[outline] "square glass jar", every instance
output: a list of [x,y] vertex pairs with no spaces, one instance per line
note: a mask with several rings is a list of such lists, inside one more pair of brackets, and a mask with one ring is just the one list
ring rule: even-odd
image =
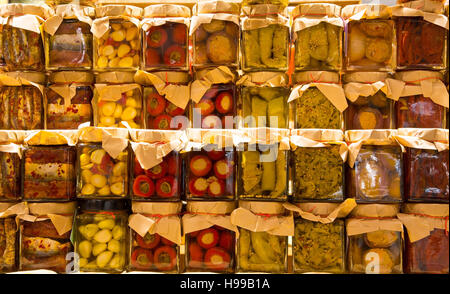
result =
[[236,165],[235,152],[233,148],[216,148],[218,146],[208,145],[199,150],[194,150],[187,153],[185,163],[186,173],[186,200],[235,200]]
[[186,234],[185,239],[186,244],[185,267],[187,272],[205,272],[232,273],[235,271],[235,265],[236,261],[235,254],[235,232],[229,230],[216,225],[212,227],[196,231]]
[[145,201],[178,201],[181,199],[182,191],[182,184],[183,180],[181,175],[182,161],[180,153],[175,151],[173,151],[164,157],[161,163],[148,170],[144,170],[135,156],[133,156],[132,165],[133,163],[132,169],[130,193],[132,200]]
[[447,116],[445,107],[442,106],[435,103],[429,98],[422,95],[413,95],[415,96],[400,97],[395,106],[396,112],[396,124],[397,128],[445,128]]
[[124,198],[128,196],[128,188],[129,152],[127,148],[119,154],[116,158],[113,158],[103,149],[101,144],[89,143],[80,143],[77,147],[77,198],[92,198]]
[[237,250],[237,272],[253,272],[276,273],[286,273],[288,268],[287,264],[288,250],[288,237],[272,235],[266,232],[254,232],[241,228],[239,230],[240,234],[238,239]]
[[23,167],[22,182],[23,200],[30,201],[66,201],[74,199],[76,195],[76,176],[75,171],[76,155],[76,151],[75,147],[69,146],[29,146],[25,148],[23,155]]

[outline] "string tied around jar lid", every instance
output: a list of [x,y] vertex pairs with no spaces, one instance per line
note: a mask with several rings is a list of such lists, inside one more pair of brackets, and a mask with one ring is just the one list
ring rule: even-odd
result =
[[263,217],[265,219],[267,219],[271,217],[277,217],[285,215],[283,214],[277,214],[261,213],[252,213],[255,215]]
[[415,83],[427,80],[437,80],[442,81],[442,79],[438,77],[424,77],[426,78],[417,79],[419,80],[409,81],[405,81],[405,84],[408,85],[416,85]]
[[117,212],[107,211],[85,211],[84,213],[90,214],[94,214],[109,215],[113,217],[115,220],[116,215],[120,213]]
[[145,213],[141,213],[142,215],[147,217],[156,218],[156,223],[158,223],[161,219],[165,217],[178,216],[183,215],[183,213],[164,214],[153,214]]

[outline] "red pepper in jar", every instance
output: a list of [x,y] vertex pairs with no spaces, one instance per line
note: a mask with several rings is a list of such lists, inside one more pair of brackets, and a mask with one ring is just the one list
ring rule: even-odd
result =
[[157,165],[146,171],[146,175],[152,179],[158,179],[162,178],[166,175],[168,168],[167,162],[163,161],[161,163]]
[[230,92],[221,92],[217,97],[215,101],[215,105],[218,112],[222,114],[225,114],[231,112],[233,108],[233,98]]
[[167,176],[158,180],[156,184],[156,192],[158,196],[166,198],[173,197],[177,192],[177,180],[172,176]]
[[202,116],[206,116],[214,112],[215,108],[214,102],[211,99],[203,98],[195,105],[195,108],[200,109],[200,112]]
[[216,150],[211,150],[213,151],[208,151],[207,153],[208,157],[215,161],[222,159],[224,157],[225,153],[223,150],[218,151]]
[[196,176],[200,177],[205,176],[209,173],[212,167],[212,164],[211,160],[207,157],[203,155],[197,155],[190,159],[190,169],[192,173]]
[[134,175],[136,176],[145,174],[145,171],[141,166],[139,162],[135,156],[134,161]]
[[232,173],[233,169],[233,166],[231,162],[230,162],[226,159],[222,159],[220,160],[215,162],[214,167],[214,173],[217,178],[222,179],[226,179],[230,177]]
[[148,65],[153,66],[162,64],[161,63],[161,58],[160,54],[157,50],[149,48],[147,48],[146,53],[146,65]]
[[168,171],[167,169],[168,174],[175,176],[179,167],[178,168],[178,163],[176,157],[172,155],[173,156],[169,155],[167,161],[168,167]]
[[155,27],[151,27],[147,33],[147,44],[149,47],[156,48],[162,47],[164,45],[168,38],[167,33],[164,29],[157,27],[153,26]]
[[164,114],[157,116],[153,121],[153,128],[156,129],[166,130],[171,128],[171,123],[172,117],[168,115]]
[[157,93],[152,93],[148,96],[147,101],[147,111],[149,115],[153,116],[157,116],[161,114],[164,110],[166,107],[166,99],[162,96]]
[[199,246],[205,249],[209,249],[214,247],[218,244],[219,240],[219,234],[217,230],[213,228],[207,228],[209,229],[202,230],[196,238],[197,242]]
[[179,66],[184,64],[186,60],[186,58],[185,49],[181,47],[178,45],[173,45],[166,49],[166,50],[164,54],[164,63],[168,65],[175,66]]
[[176,251],[173,247],[167,246],[162,246],[158,248],[157,248],[154,253],[154,257],[153,261],[156,268],[161,271],[169,271],[173,269],[175,267],[176,263]]
[[203,196],[206,192],[208,188],[208,184],[209,185],[206,179],[199,177],[201,178],[194,178],[190,180],[189,185],[189,192],[194,196]]
[[[203,260],[203,251],[202,249],[197,243],[193,242],[189,244],[189,264],[188,262],[189,267],[197,268],[202,266]],[[191,235],[192,235],[192,233],[188,234]],[[195,232],[198,233],[198,232],[199,231]]]
[[218,179],[214,177],[211,177],[211,178],[207,180],[211,182],[209,183],[208,188],[208,195],[215,197],[223,195],[225,192],[225,185],[224,181]]
[[215,247],[207,250],[205,254],[204,260],[205,266],[212,270],[222,270],[227,269],[230,265],[231,259],[230,254],[223,249],[219,247]]
[[144,197],[146,198],[151,196],[154,194],[155,188],[153,181],[146,176],[144,175],[140,175],[134,180],[133,187],[133,192],[135,196]]
[[182,24],[174,24],[172,31],[172,40],[176,43],[183,45],[186,43],[187,28],[186,25]]
[[131,264],[137,269],[143,270],[147,270],[151,268],[152,264],[153,256],[151,251],[141,248],[137,248],[132,252],[131,259]]
[[141,235],[136,235],[136,240],[138,244],[140,247],[148,249],[152,249],[156,247],[160,244],[160,236],[157,234],[151,234],[147,233],[144,237],[139,236]]
[[182,108],[178,107],[174,104],[170,102],[167,105],[165,110],[167,114],[173,117],[184,114],[185,110]]
[[228,251],[232,250],[234,247],[234,241],[235,239],[233,233],[227,230],[223,230],[220,234],[219,245],[221,247]]

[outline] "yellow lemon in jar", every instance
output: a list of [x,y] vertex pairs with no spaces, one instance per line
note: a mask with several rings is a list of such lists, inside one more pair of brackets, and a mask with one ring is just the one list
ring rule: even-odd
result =
[[103,116],[100,118],[100,122],[105,125],[111,127],[114,125],[115,121],[116,120],[112,117],[107,116]]
[[121,176],[111,176],[109,179],[109,181],[110,185],[111,185],[118,182],[123,182],[124,180],[125,179]]
[[103,252],[97,256],[96,263],[99,268],[104,268],[112,258],[113,256],[113,252],[109,251],[105,251]]
[[113,176],[120,176],[125,174],[126,170],[126,164],[123,162],[118,162],[118,163],[114,165],[113,170]]
[[123,110],[123,109],[122,105],[118,104],[117,105],[113,115],[115,119],[116,118],[120,118],[122,114]]
[[83,183],[89,184],[92,176],[93,176],[93,173],[88,169],[83,169],[81,173],[81,175]]
[[104,156],[106,156],[106,151],[102,149],[96,149],[98,150],[94,150],[91,154],[91,159],[90,157],[91,162],[95,163],[96,164],[100,164],[102,161]]
[[98,188],[102,188],[107,184],[107,180],[105,176],[96,174],[94,175],[93,175],[91,179],[91,183],[94,187]]
[[109,67],[113,68],[118,67],[120,59],[119,57],[116,57],[112,59],[109,62]]
[[82,166],[86,165],[90,163],[90,158],[88,154],[84,153],[80,155],[80,166]]
[[113,116],[116,107],[116,103],[112,102],[106,102],[101,108],[102,114],[105,116]]
[[116,269],[120,267],[122,262],[121,258],[119,254],[115,254],[115,255],[111,260],[109,264],[109,267],[113,269]]
[[119,67],[132,67],[133,65],[133,58],[128,56],[123,58],[122,58],[119,63]]
[[87,184],[83,186],[81,192],[82,195],[91,195],[95,193],[95,187],[91,184]]
[[121,116],[121,118],[123,121],[127,121],[132,120],[137,116],[137,110],[135,108],[131,107],[126,107]]
[[113,184],[111,187],[111,192],[115,195],[122,195],[124,192],[124,184],[121,182],[120,182]]
[[113,46],[111,45],[107,45],[103,47],[98,50],[102,53],[100,54],[104,56],[109,56],[115,53],[113,52],[115,51]]
[[138,108],[138,104],[136,100],[137,99],[131,98],[127,98],[126,102],[126,106],[131,107]]
[[122,29],[122,25],[119,23],[113,23],[112,22],[111,27],[114,31],[118,31],[118,30]]
[[108,58],[105,56],[100,56],[97,61],[97,66],[100,68],[105,68],[108,64]]
[[98,190],[98,195],[102,196],[106,196],[111,194],[110,189],[111,188],[107,185]]
[[125,38],[125,31],[123,30],[118,30],[111,33],[111,38],[116,42],[122,42]]
[[129,41],[130,41],[137,38],[138,34],[138,28],[134,26],[131,27],[126,30],[126,40]]
[[131,50],[130,46],[126,44],[121,44],[118,49],[117,54],[117,56],[122,58],[123,57],[127,55]]
[[108,59],[111,60],[113,60],[116,56],[118,51],[116,50],[114,50],[109,56],[108,54]]

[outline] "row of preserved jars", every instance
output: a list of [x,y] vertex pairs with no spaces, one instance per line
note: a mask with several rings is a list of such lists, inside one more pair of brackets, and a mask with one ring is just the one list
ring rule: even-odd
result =
[[[443,77],[439,72],[417,71],[397,73],[395,80],[385,73],[368,72],[345,74],[343,88],[339,83],[339,75],[331,72],[303,72],[294,74],[296,86],[290,91],[286,74],[268,72],[251,73],[243,76],[236,82],[218,82],[211,85],[196,99],[189,96],[196,91],[196,80],[190,85],[188,73],[167,72],[145,73],[158,81],[136,83],[135,74],[131,72],[107,72],[97,75],[95,85],[93,75],[87,72],[63,71],[51,73],[48,85],[44,87],[46,77],[39,73],[9,72],[0,75],[0,109],[5,114],[0,121],[0,129],[23,130],[47,129],[76,129],[81,123],[90,122],[99,127],[124,127],[124,121],[132,128],[163,129],[184,129],[188,127],[211,129],[215,128],[264,127],[315,129],[348,129],[445,128],[447,124],[448,91],[442,82]],[[430,81],[431,91],[426,90]]]
[[[356,153],[350,152],[353,159],[346,165],[343,156],[347,151],[345,142],[313,146],[299,144],[294,151],[279,150],[279,145],[247,144],[239,148],[220,148],[209,144],[202,149],[181,153],[173,151],[145,170],[128,147],[113,157],[103,148],[101,143],[79,143],[77,147],[63,146],[28,146],[24,148],[21,161],[17,150],[10,150],[0,144],[0,200],[12,201],[23,199],[29,201],[67,201],[77,198],[130,198],[134,200],[153,201],[206,200],[245,200],[286,201],[292,197],[293,202],[309,200],[341,202],[346,198],[356,198],[357,202],[393,203],[406,201],[449,202],[449,165],[448,150],[424,149],[420,147],[407,147],[404,154],[398,145],[386,138],[380,143],[370,143],[368,138]],[[292,180],[292,190],[287,188]],[[349,141],[350,146],[359,142]],[[311,141],[306,136],[302,140]]]
[[[239,6],[235,3],[219,1],[196,3],[193,17],[188,7],[177,5],[150,5],[143,10],[137,7],[122,5],[108,5],[95,8],[75,5],[58,5],[54,12],[49,8],[26,4],[5,4],[2,9],[2,44],[1,49],[4,67],[7,71],[16,70],[86,70],[93,69],[97,71],[173,69],[188,70],[190,62],[195,67],[227,66],[240,67],[245,71],[265,70],[286,71],[289,66],[290,22],[285,8],[275,5],[259,5],[242,8],[243,18],[239,18]],[[392,8],[384,5],[349,5],[342,9],[333,4],[303,4],[294,9],[292,17],[292,38],[294,42],[294,70],[311,70],[386,71],[391,72],[397,69],[446,69],[448,19],[443,15],[436,14],[432,17],[425,17],[422,11],[405,12],[401,6]],[[38,29],[44,18],[48,20],[44,22],[44,43]],[[20,13],[29,14],[31,24],[19,26],[26,19]],[[191,37],[193,58],[189,61],[189,50],[188,41]],[[63,18],[60,23],[54,21],[53,14]]]
[[[246,210],[248,214],[259,217],[254,208],[225,209],[226,214],[210,213],[208,224],[195,226],[194,222],[204,217],[201,211],[189,211],[194,205],[188,201],[187,214],[182,219],[185,242],[181,243],[181,231],[180,212],[168,215],[149,215],[136,211],[129,217],[129,208],[124,201],[117,200],[91,200],[80,203],[73,227],[64,228],[62,223],[71,222],[76,208],[75,202],[61,205],[49,203],[32,206],[31,212],[57,212],[61,218],[59,223],[43,215],[36,221],[21,216],[17,231],[14,216],[0,218],[0,272],[23,270],[48,269],[59,273],[88,272],[100,272],[119,273],[126,271],[163,272],[170,273],[185,272],[217,272],[221,273],[248,272],[287,273],[289,266],[295,274],[308,272],[392,274],[409,273],[448,273],[448,229],[436,222],[426,234],[418,239],[414,237],[415,229],[405,222],[407,233],[403,238],[403,224],[391,211],[399,209],[388,205],[356,207],[348,218],[329,217],[332,212],[347,209],[346,216],[355,206],[344,207],[330,204],[304,203],[290,209],[304,214],[309,207],[309,213],[317,220],[311,220],[309,216],[301,217],[284,216],[280,218],[290,219],[288,227],[292,229],[292,233],[252,230],[237,220],[237,210]],[[399,216],[402,221],[412,217],[417,221],[428,222],[433,219],[444,222],[448,212],[445,208],[431,205],[421,205],[420,210],[435,211],[433,215],[414,215],[415,207],[406,207]],[[179,236],[174,238],[163,231],[140,230],[136,218],[169,223]],[[267,229],[267,221],[276,215],[264,214],[265,221],[259,218],[257,222]],[[368,212],[378,208],[378,215],[370,217],[359,212],[364,209]],[[292,243],[292,259],[288,259],[288,243]],[[378,228],[367,230],[364,226],[371,226],[376,221]],[[181,255],[182,245],[185,253]],[[74,239],[68,239],[71,233]],[[75,255],[66,255],[72,251]]]

